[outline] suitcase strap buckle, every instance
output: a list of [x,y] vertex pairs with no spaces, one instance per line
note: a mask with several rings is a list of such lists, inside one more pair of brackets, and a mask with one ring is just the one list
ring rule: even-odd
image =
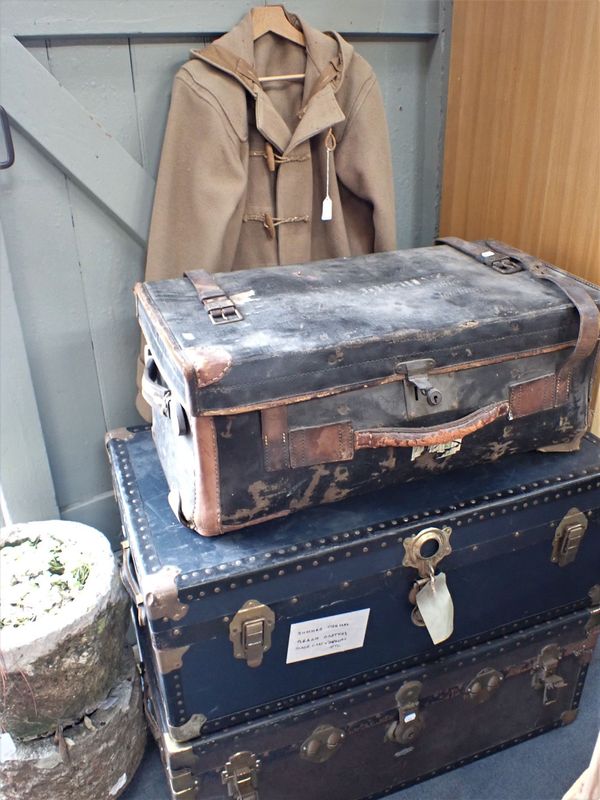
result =
[[237,321],[243,318],[241,314],[230,298],[223,294],[218,296],[210,297],[203,299],[203,305],[207,312],[211,322],[215,325],[219,325]]
[[221,773],[221,780],[227,789],[229,797],[235,800],[259,800],[259,795],[257,789],[257,773],[260,767],[260,761],[254,754],[247,751],[235,753],[230,757]]

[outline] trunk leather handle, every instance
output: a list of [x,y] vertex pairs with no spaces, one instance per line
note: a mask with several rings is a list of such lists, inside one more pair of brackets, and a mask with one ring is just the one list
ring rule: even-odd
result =
[[153,357],[148,354],[145,360],[141,383],[141,392],[143,397],[151,407],[156,407],[162,411],[171,393],[168,388],[162,385],[157,380],[158,374],[158,368]]
[[148,352],[145,362],[141,382],[141,395],[151,408],[155,408],[164,416],[170,419],[175,436],[180,436],[188,433],[188,426],[187,417],[182,405],[172,396],[172,391],[160,383],[157,379],[160,373],[152,355]]
[[454,422],[419,428],[385,428],[369,430],[359,430],[354,432],[354,450],[370,448],[397,447],[427,447],[440,444],[446,444],[466,436],[492,423],[501,417],[507,416],[510,410],[510,405],[507,401],[489,405]]
[[122,560],[120,574],[122,583],[136,609],[138,625],[142,628],[146,622],[144,604],[144,598],[134,573],[134,568],[129,541],[125,540],[121,542],[122,552]]

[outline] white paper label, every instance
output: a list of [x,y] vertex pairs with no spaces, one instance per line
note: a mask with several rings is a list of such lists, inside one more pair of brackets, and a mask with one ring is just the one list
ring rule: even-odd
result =
[[427,629],[434,644],[442,642],[449,638],[453,631],[454,619],[454,610],[452,598],[448,589],[445,573],[438,573],[419,590],[416,596],[416,604]]
[[332,199],[328,196],[326,196],[323,201],[322,208],[322,215],[321,217],[322,221],[331,221],[333,217]]
[[288,664],[342,652],[363,647],[370,610],[370,608],[317,619],[291,625],[286,662]]

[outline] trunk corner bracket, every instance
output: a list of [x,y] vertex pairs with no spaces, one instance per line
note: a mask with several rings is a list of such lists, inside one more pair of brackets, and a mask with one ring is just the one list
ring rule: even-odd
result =
[[207,719],[205,715],[197,713],[192,715],[189,720],[181,725],[177,726],[168,725],[169,736],[177,742],[186,742],[200,736],[203,727]]
[[144,581],[144,590],[145,602],[148,616],[153,620],[164,618],[176,621],[181,620],[188,612],[189,606],[180,602],[176,580],[181,570],[173,565],[166,565],[155,573],[148,574]]

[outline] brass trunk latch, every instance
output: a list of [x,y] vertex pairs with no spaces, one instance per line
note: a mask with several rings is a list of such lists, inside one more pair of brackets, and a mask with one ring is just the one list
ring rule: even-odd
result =
[[408,681],[401,686],[396,695],[396,701],[399,713],[399,719],[391,724],[386,733],[386,740],[395,742],[399,744],[411,744],[420,733],[424,726],[419,705],[419,700],[422,687],[422,683],[418,681]]
[[272,632],[275,626],[275,614],[269,607],[255,600],[248,600],[234,616],[229,626],[229,637],[233,645],[234,657],[238,659],[245,659],[249,667],[255,668],[261,665],[264,653],[268,651],[271,646]]
[[557,527],[553,540],[551,561],[562,567],[574,561],[577,555],[579,547],[588,526],[588,520],[584,513],[574,506],[567,513]]
[[558,644],[549,644],[542,648],[533,672],[532,683],[533,688],[537,690],[543,689],[543,705],[552,705],[558,698],[558,690],[567,686],[563,678],[555,672],[560,664],[561,652]]
[[260,762],[255,755],[247,751],[243,751],[235,754],[230,757],[221,773],[222,783],[226,786],[229,797],[235,800],[259,800],[259,795],[257,789],[257,773],[260,767]]
[[331,725],[322,725],[317,727],[301,746],[300,754],[302,758],[317,763],[322,763],[330,759],[333,754],[339,749],[345,738],[345,734],[342,730]]
[[487,701],[493,692],[498,689],[503,680],[503,674],[494,668],[484,668],[468,683],[465,689],[465,698],[477,703],[481,703]]

